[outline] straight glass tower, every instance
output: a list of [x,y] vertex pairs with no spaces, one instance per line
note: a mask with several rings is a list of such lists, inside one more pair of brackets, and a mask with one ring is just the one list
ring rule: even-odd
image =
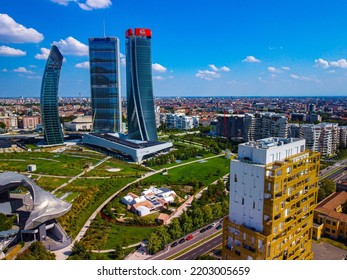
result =
[[92,109],[93,129],[94,132],[121,132],[122,127],[121,96],[120,74],[119,39],[115,37],[106,37],[102,38],[89,38],[90,73]]
[[43,76],[41,88],[41,110],[45,141],[47,145],[52,145],[63,144],[63,134],[61,125],[59,117],[58,96],[59,81],[61,68],[63,59],[62,55],[57,47],[53,45],[49,54]]
[[135,30],[129,29],[126,32],[126,70],[127,92],[127,105],[128,127],[128,138],[137,140],[150,141],[157,141],[157,134],[155,118],[154,100],[153,96],[152,73],[151,50],[151,40],[152,34],[150,29],[140,28],[135,28]]

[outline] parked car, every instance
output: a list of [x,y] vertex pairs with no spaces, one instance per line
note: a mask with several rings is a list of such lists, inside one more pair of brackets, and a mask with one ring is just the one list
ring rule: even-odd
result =
[[171,247],[176,247],[178,244],[178,242],[175,242],[171,244]]
[[216,228],[216,230],[220,230],[222,227],[222,225],[220,223]]
[[185,242],[185,239],[183,238],[177,242],[180,244],[181,244]]
[[206,230],[206,228],[202,228],[200,231],[200,233],[204,233]]
[[187,239],[185,240],[189,241],[189,240],[193,239],[193,235],[191,234],[185,238]]
[[214,227],[211,225],[210,225],[206,227],[206,230],[208,230]]

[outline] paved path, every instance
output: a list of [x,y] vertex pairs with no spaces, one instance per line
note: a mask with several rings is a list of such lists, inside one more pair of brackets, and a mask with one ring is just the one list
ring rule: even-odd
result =
[[69,184],[71,183],[85,174],[89,172],[112,157],[108,156],[98,162],[94,165],[90,166],[90,167],[79,174],[73,177],[65,183],[60,186],[52,191],[50,192],[53,194],[59,190],[65,187]]
[[[165,170],[171,169],[198,162],[202,160],[206,160],[214,158],[223,156],[225,154],[221,154],[213,156],[206,158],[200,159],[193,161],[166,168],[163,168],[159,170],[150,172],[146,174],[142,177],[135,180],[127,184],[122,188],[113,194],[100,205],[89,218],[84,225],[73,241],[70,245],[60,250],[54,252],[56,255],[56,259],[59,260],[63,260],[68,258],[71,253],[71,249],[72,249],[74,243],[80,241],[83,237],[88,229],[91,223],[95,218],[100,211],[112,200],[120,193],[129,187],[133,184],[142,180],[146,178],[162,172]],[[62,186],[55,190],[56,191],[59,189],[65,186]],[[111,157],[108,157],[104,159],[105,161],[106,159]],[[83,173],[84,175],[83,171],[80,175]]]

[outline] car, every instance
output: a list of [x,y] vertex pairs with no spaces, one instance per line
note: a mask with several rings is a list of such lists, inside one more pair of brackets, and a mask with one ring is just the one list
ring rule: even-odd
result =
[[176,247],[178,244],[178,242],[175,242],[171,244],[171,247]]
[[204,233],[206,230],[206,228],[202,228],[200,231],[200,233]]
[[217,230],[221,229],[222,227],[221,223],[220,225],[217,226],[216,229]]
[[211,225],[210,225],[206,227],[206,230],[208,230],[214,227]]
[[189,240],[193,239],[193,235],[191,234],[185,238],[187,239],[185,240],[189,241]]
[[221,222],[219,223],[223,223],[223,219],[219,221]]
[[212,225],[213,228],[216,224],[217,223],[215,223],[210,224]]
[[185,242],[185,239],[183,238],[177,242],[180,244],[181,244]]

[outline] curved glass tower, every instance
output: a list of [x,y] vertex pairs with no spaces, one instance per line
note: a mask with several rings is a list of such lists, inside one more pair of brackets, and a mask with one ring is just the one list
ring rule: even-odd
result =
[[157,134],[155,118],[154,99],[153,95],[152,74],[151,49],[151,30],[143,28],[135,28],[135,30],[129,29],[126,32],[126,70],[127,92],[127,106],[128,128],[128,138],[137,140],[150,141],[157,141]]
[[60,73],[63,59],[62,55],[57,47],[53,45],[49,54],[43,76],[41,88],[41,100],[40,98],[41,106],[42,122],[43,124],[45,141],[47,145],[63,144],[64,141],[62,129],[59,118],[58,97],[58,93]]
[[89,38],[89,45],[90,72],[91,86],[92,113],[93,123],[93,132],[121,132],[122,128],[121,96],[120,75],[120,70],[119,43],[119,39],[115,37],[104,37],[102,38]]

